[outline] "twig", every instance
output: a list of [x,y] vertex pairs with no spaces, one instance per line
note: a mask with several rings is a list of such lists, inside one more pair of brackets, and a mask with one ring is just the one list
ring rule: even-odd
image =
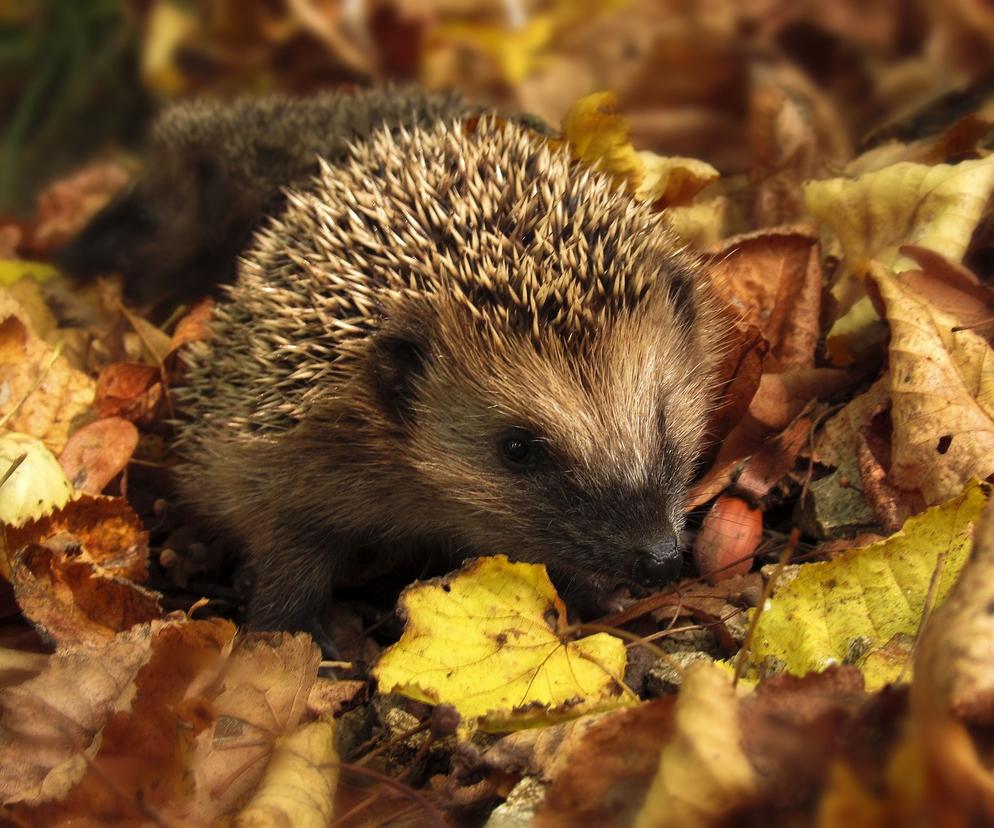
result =
[[757,628],[759,620],[772,593],[777,581],[791,558],[800,538],[800,530],[795,527],[792,531],[787,544],[775,569],[765,585],[759,604],[751,619],[736,660],[733,682],[733,687],[737,685],[739,679],[744,669],[746,658]]
[[27,456],[26,451],[14,459],[9,467],[0,480],[0,488],[7,482],[17,469],[25,460]]

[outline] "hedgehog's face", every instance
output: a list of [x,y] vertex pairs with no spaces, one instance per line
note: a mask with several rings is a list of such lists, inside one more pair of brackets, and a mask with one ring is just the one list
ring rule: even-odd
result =
[[[525,336],[497,344],[483,332],[413,347],[394,345],[393,371],[380,380],[406,417],[405,455],[424,506],[425,528],[452,532],[473,551],[548,563],[569,579],[587,580],[592,573],[600,589],[625,582],[655,587],[678,577],[682,561],[677,539],[682,525],[686,489],[706,426],[710,385],[692,326],[681,331],[664,309],[658,313],[645,312],[612,323],[596,341],[583,347],[549,337],[538,350]],[[417,365],[413,375],[403,367]]]

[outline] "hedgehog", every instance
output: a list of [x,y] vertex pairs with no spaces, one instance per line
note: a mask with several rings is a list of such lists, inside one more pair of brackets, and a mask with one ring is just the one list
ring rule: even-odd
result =
[[524,125],[486,115],[470,122],[448,119],[373,132],[336,164],[323,162],[311,185],[289,192],[284,212],[260,229],[213,320],[212,338],[188,351],[185,383],[178,391],[181,494],[198,513],[245,548],[256,581],[247,606],[249,623],[259,629],[308,630],[318,637],[335,582],[427,553],[461,557],[502,553],[517,561],[544,563],[569,604],[588,607],[623,589],[658,587],[680,576],[685,494],[705,435],[722,341],[716,308],[700,261],[684,249],[655,213]]
[[300,98],[273,96],[225,101],[203,98],[169,107],[152,127],[140,175],[90,220],[79,234],[55,254],[60,269],[81,279],[114,273],[123,274],[126,298],[135,305],[167,306],[204,295],[235,278],[237,259],[264,218],[282,211],[285,187],[304,186],[318,173],[318,157],[333,162],[345,156],[348,145],[386,123],[398,126],[461,116],[469,111],[456,95],[429,94],[414,87],[387,87],[354,93],[331,92]]

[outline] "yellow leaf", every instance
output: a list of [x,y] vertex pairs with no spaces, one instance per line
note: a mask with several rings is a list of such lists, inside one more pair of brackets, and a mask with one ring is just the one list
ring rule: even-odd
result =
[[979,518],[991,488],[986,484],[973,483],[955,499],[910,518],[898,533],[872,545],[849,550],[830,562],[809,563],[801,567],[796,577],[777,591],[759,619],[749,659],[755,665],[772,656],[782,662],[789,673],[804,675],[850,659],[855,648],[874,650],[899,634],[915,635],[939,555],[944,555],[936,596],[937,605],[945,599],[968,554],[973,523]]
[[[993,156],[954,165],[926,165],[904,162],[853,179],[841,178],[811,182],[805,186],[805,202],[808,210],[838,238],[843,252],[843,261],[833,291],[840,313],[854,313],[855,319],[839,319],[829,334],[830,354],[844,353],[847,339],[858,336],[864,343],[870,335],[866,329],[874,325],[875,316],[865,296],[862,272],[872,259],[898,272],[917,266],[898,251],[902,244],[915,244],[934,250],[952,261],[958,261],[964,253],[994,186],[994,160]],[[849,350],[857,354],[860,345],[855,344]],[[831,344],[834,339],[842,339],[843,343]]]
[[689,666],[675,706],[675,733],[662,751],[658,768],[641,811],[636,819],[635,828],[680,828],[721,824],[728,814],[747,803],[757,793],[758,779],[743,749],[736,693],[729,676],[713,664],[697,663]]
[[505,555],[474,560],[450,578],[411,586],[401,596],[401,608],[408,621],[402,639],[383,655],[373,671],[382,692],[397,692],[428,703],[447,703],[455,706],[470,728],[475,721],[486,730],[513,730],[621,706],[633,700],[621,681],[627,660],[623,641],[603,633],[575,641],[562,640],[565,609],[542,565],[509,562]]
[[562,132],[570,148],[573,157],[597,167],[633,190],[639,186],[644,176],[644,164],[630,142],[630,127],[622,116],[616,113],[617,101],[616,95],[611,92],[598,92],[584,97],[574,103],[563,119]]
[[642,180],[637,186],[634,194],[637,200],[652,203],[662,202],[664,206],[673,207],[689,205],[700,191],[710,184],[718,180],[720,174],[713,166],[697,159],[674,156],[663,157],[647,151],[637,152],[643,168]]
[[892,462],[889,478],[898,488],[921,491],[928,506],[955,496],[971,478],[984,479],[994,473],[994,352],[984,338],[969,330],[953,332],[957,320],[941,312],[880,267],[870,271],[886,306],[886,318],[891,331],[889,348],[892,437]]
[[334,795],[337,788],[339,767],[333,744],[334,730],[332,721],[320,720],[304,726],[279,741],[258,788],[244,809],[234,819],[234,828],[275,828],[292,825],[296,828],[322,828],[330,824],[333,814]]
[[41,281],[45,281],[57,275],[59,271],[45,263],[12,259],[10,260],[0,260],[0,286],[6,286],[14,283],[25,277]]
[[[0,487],[0,522],[17,528],[66,504],[73,496],[73,488],[55,456],[37,439],[27,435],[13,432],[0,435],[0,479],[4,478],[15,462],[24,454],[23,459]],[[7,567],[5,556],[0,556],[0,572]]]

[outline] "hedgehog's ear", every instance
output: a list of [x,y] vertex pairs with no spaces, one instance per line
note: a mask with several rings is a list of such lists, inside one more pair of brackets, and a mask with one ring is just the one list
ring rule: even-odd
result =
[[412,418],[416,381],[423,371],[428,353],[427,343],[418,335],[407,332],[383,332],[374,337],[370,368],[372,385],[387,412],[399,422],[407,422]]

